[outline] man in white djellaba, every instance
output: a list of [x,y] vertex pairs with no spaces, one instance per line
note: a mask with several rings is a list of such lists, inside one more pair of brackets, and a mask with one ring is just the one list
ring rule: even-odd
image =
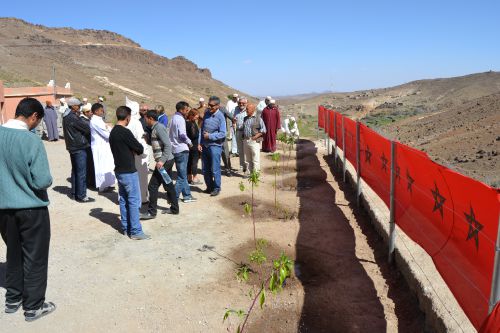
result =
[[140,155],[135,155],[135,166],[138,172],[140,185],[142,204],[145,204],[149,202],[148,182],[148,177],[149,171],[148,167],[149,157],[147,153],[148,151],[148,146],[145,139],[145,133],[142,125],[140,121],[139,103],[131,100],[126,97],[126,106],[131,109],[131,119],[129,124],[127,127],[132,133],[137,141],[139,141],[144,148],[144,154]]
[[99,192],[103,192],[115,186],[116,178],[114,172],[115,165],[109,142],[110,128],[103,122],[104,107],[99,103],[94,103],[91,108],[93,115],[90,121],[91,139],[91,146],[94,162],[96,188],[98,188]]

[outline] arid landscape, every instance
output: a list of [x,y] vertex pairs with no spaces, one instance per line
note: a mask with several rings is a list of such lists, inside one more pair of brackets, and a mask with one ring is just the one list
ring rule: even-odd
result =
[[433,160],[492,186],[500,187],[500,72],[487,72],[452,78],[415,81],[395,87],[353,92],[324,94],[301,100],[291,98],[281,101],[287,113],[303,113],[303,120],[317,114],[317,105],[325,105],[362,122],[388,137],[397,140],[428,153]]
[[111,110],[124,103],[126,94],[129,98],[151,104],[165,104],[168,113],[174,113],[174,104],[181,99],[192,103],[197,102],[199,98],[212,95],[225,96],[236,91],[213,78],[209,69],[200,68],[189,60],[181,56],[169,59],[142,48],[136,42],[113,32],[98,30],[77,30],[70,28],[49,28],[39,25],[34,25],[19,19],[9,18],[0,18],[0,78],[6,87],[46,85],[52,77],[52,66],[56,67],[56,82],[60,87],[69,82],[77,97],[87,97],[94,102],[99,95],[103,95]]

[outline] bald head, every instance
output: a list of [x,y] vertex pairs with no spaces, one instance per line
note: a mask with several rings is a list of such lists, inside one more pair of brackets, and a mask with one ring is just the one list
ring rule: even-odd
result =
[[256,106],[253,104],[251,103],[247,105],[247,107],[246,111],[248,116],[253,116],[254,112],[255,114]]

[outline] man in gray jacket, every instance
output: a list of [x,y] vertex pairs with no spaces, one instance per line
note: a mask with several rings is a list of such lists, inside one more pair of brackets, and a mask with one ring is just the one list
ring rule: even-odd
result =
[[167,128],[162,124],[158,122],[158,116],[155,110],[148,110],[145,116],[146,125],[151,128],[151,135],[150,140],[156,165],[148,186],[149,194],[149,199],[148,212],[141,215],[141,219],[151,219],[156,217],[157,209],[158,191],[160,184],[163,184],[167,191],[167,198],[171,205],[172,206],[164,212],[170,214],[178,214],[179,212],[178,200],[174,184],[171,180],[167,184],[161,173],[167,170],[171,170],[174,163],[174,156],[172,152],[172,147]]

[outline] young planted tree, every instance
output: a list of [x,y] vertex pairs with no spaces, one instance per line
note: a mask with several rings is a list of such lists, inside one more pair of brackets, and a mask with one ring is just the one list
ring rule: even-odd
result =
[[[253,233],[255,249],[249,255],[249,261],[258,267],[257,270],[253,270],[250,265],[242,263],[236,270],[236,276],[239,281],[248,281],[251,273],[258,272],[259,289],[253,288],[248,294],[252,301],[247,311],[243,310],[227,309],[223,317],[223,323],[232,315],[237,316],[242,321],[237,325],[236,333],[244,333],[247,326],[248,320],[258,301],[261,309],[263,309],[267,296],[266,291],[275,294],[283,289],[286,279],[291,276],[291,272],[293,268],[293,261],[281,251],[280,257],[273,261],[272,267],[268,275],[263,275],[263,264],[267,261],[267,257],[263,249],[267,246],[267,241],[263,239],[256,239],[256,231],[254,210],[255,206],[254,195],[254,189],[260,184],[260,172],[253,171],[247,181],[251,184],[251,204],[246,203],[244,207],[246,215],[251,214],[253,226]],[[279,152],[273,155],[273,161],[276,161],[276,167],[280,158]],[[245,184],[241,181],[239,185],[240,191],[245,191]],[[275,183],[276,181],[276,172],[275,174]]]
[[[257,249],[257,244],[256,231],[255,220],[254,209],[255,205],[254,196],[254,190],[259,184],[261,180],[260,179],[260,172],[255,170],[253,170],[250,174],[248,180],[251,186],[251,204],[245,203],[244,209],[246,214],[250,214],[252,219],[255,248]],[[244,191],[245,190],[245,186],[243,182],[240,182],[239,185],[240,191]]]
[[273,185],[274,191],[274,196],[275,210],[279,209],[278,208],[277,197],[277,175],[279,171],[279,163],[281,156],[279,152],[276,152],[271,155],[272,161],[276,162],[275,163],[274,167],[273,165],[274,177],[274,181]]

